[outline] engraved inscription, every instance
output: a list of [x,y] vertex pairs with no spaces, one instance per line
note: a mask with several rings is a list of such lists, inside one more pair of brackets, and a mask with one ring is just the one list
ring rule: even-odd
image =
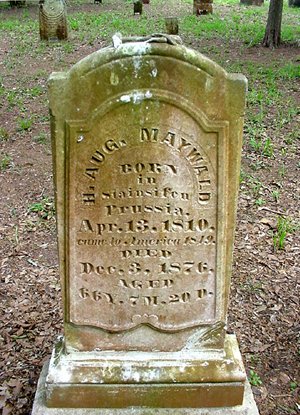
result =
[[74,185],[70,208],[76,215],[70,215],[70,259],[71,289],[76,295],[76,300],[70,304],[70,320],[76,324],[86,324],[112,331],[120,331],[133,328],[140,324],[146,324],[161,330],[176,330],[214,322],[216,317],[217,206],[218,199],[217,184],[217,169],[216,134],[206,133],[192,120],[184,126],[188,131],[162,125],[136,127],[126,131],[107,131],[101,128],[101,124],[85,133],[87,137],[79,145],[89,142],[81,151],[73,150],[74,160],[70,159],[70,172],[80,179]]

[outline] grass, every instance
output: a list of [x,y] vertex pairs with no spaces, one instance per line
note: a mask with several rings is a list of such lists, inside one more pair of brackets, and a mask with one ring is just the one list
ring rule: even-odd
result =
[[26,131],[30,130],[33,123],[33,120],[29,118],[21,118],[23,119],[19,119],[18,123],[18,127],[19,131]]
[[293,382],[290,382],[290,388],[291,392],[293,392],[297,389],[298,385],[299,384],[295,381],[291,381]]
[[54,203],[53,200],[48,197],[44,197],[40,200],[42,201],[35,202],[29,205],[28,207],[28,211],[34,213],[35,213],[41,218],[45,220],[53,217],[55,213]]
[[39,134],[33,137],[33,141],[39,144],[46,144],[47,142],[47,134],[44,132],[40,132]]
[[7,130],[3,127],[0,127],[0,142],[3,141],[7,141],[9,138],[9,134]]
[[267,202],[262,198],[258,198],[257,200],[256,198],[255,204],[258,206],[262,206]]
[[271,193],[272,196],[276,203],[278,203],[280,194],[281,193],[277,190],[273,190]]
[[[180,33],[186,35],[204,39],[209,39],[220,37],[225,41],[237,40],[249,46],[258,45],[263,38],[268,10],[268,3],[260,7],[241,7],[236,0],[214,0],[214,14],[198,17],[192,15],[192,1],[185,1],[186,5],[181,14],[179,21]],[[145,13],[139,18],[133,17],[132,1],[127,1],[121,10],[103,12],[101,7],[96,6],[94,13],[82,12],[73,13],[68,19],[69,29],[77,39],[93,42],[99,37],[110,38],[114,32],[121,32],[124,36],[135,35],[144,35],[164,31],[164,16],[148,17]],[[0,21],[0,31],[7,33],[12,32],[16,35],[24,35],[30,32],[38,32],[38,20],[31,18],[25,8],[22,21],[12,17]],[[299,38],[300,30],[296,23],[299,16],[298,10],[293,10],[284,5],[282,30],[282,41],[296,42]],[[292,76],[297,76],[297,67],[287,70]],[[151,0],[153,5],[162,5],[164,0]],[[28,44],[22,42],[23,54],[27,51]]]
[[249,381],[252,386],[258,386],[262,385],[263,382],[262,381],[260,377],[255,371],[251,369],[250,372]]
[[300,226],[295,225],[291,219],[280,216],[279,216],[277,220],[277,229],[273,234],[273,243],[275,251],[278,250],[283,250],[285,246],[287,235],[292,233],[296,231],[299,227]]
[[11,164],[12,160],[11,156],[9,154],[5,153],[4,153],[0,155],[0,172],[3,172],[9,168]]

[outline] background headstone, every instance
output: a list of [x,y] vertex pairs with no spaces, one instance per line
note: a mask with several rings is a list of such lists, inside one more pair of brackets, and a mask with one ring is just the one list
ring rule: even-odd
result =
[[178,18],[170,17],[166,18],[165,19],[166,33],[169,34],[173,35],[177,35],[179,30],[178,25]]
[[240,0],[240,3],[243,4],[248,5],[252,5],[261,6],[264,2],[264,0]]
[[142,0],[134,0],[134,4],[133,2],[134,8],[134,14],[140,14],[141,16],[143,9],[143,4]]
[[246,79],[241,75],[231,75],[202,55],[181,45],[178,37],[156,35],[143,39],[137,39],[123,43],[115,38],[114,46],[95,53],[82,60],[66,73],[54,73],[49,81],[60,269],[63,287],[65,336],[56,345],[48,368],[44,368],[32,415],[50,415],[53,408],[63,408],[63,414],[79,415],[83,408],[96,408],[92,414],[144,414],[147,408],[154,408],[157,415],[167,414],[165,408],[176,408],[177,415],[233,415],[258,415],[249,387],[235,336],[227,334],[225,329],[229,292],[246,86]]
[[11,7],[18,6],[16,7],[21,7],[25,5],[26,3],[26,1],[14,0],[12,0],[9,2]]
[[213,0],[193,0],[193,14],[197,15],[197,16],[205,14],[211,14],[213,11]]
[[67,39],[67,26],[66,11],[65,4],[63,0],[46,0],[40,4],[39,9],[40,36],[41,40],[63,40]]
[[300,7],[300,0],[289,0],[288,5],[289,3],[289,7]]

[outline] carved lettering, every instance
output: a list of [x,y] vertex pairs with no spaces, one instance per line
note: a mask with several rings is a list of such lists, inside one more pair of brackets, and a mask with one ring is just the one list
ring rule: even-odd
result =
[[135,249],[133,250],[124,250],[120,252],[121,254],[121,258],[137,257],[154,258],[158,257],[161,258],[167,258],[171,256],[171,252],[169,251],[164,250],[148,249]]
[[101,199],[112,199],[116,200],[121,199],[137,199],[141,198],[142,199],[146,198],[150,200],[154,198],[172,199],[177,200],[187,201],[191,199],[189,193],[185,192],[181,192],[177,191],[170,187],[165,187],[161,189],[157,187],[150,189],[145,190],[143,189],[132,189],[130,186],[128,189],[122,190],[108,190],[101,193]]
[[180,207],[174,207],[169,203],[163,206],[143,205],[125,206],[109,205],[105,206],[105,213],[109,216],[116,215],[131,214],[154,213],[165,214],[179,216],[183,216],[185,211]]
[[166,289],[170,288],[174,285],[174,281],[172,279],[154,280],[148,280],[144,281],[136,280],[127,281],[124,279],[120,279],[118,284],[119,286],[131,289],[153,289],[157,288]]
[[141,131],[140,139],[143,143],[143,141],[148,141],[155,142],[157,141],[158,133],[158,129],[156,128],[152,128],[150,132],[150,130],[146,128],[142,128]]
[[157,174],[168,173],[177,174],[177,170],[175,166],[174,165],[155,163],[146,163],[148,164],[141,163],[138,163],[134,164],[123,164],[119,166],[120,170],[120,173],[124,174],[133,173],[152,173]]
[[162,291],[162,295],[145,295],[140,293],[146,284],[149,285],[145,288],[159,289],[163,288],[160,281],[152,281],[151,283],[158,286],[154,287],[150,287],[150,281],[144,282],[137,280],[132,280],[130,283],[123,279],[119,281],[120,287],[125,288],[130,291],[131,290],[137,291],[137,294],[126,295],[118,296],[111,293],[100,290],[89,289],[85,287],[79,288],[79,297],[83,300],[95,302],[104,303],[111,305],[115,304],[136,307],[141,305],[149,307],[176,306],[187,303],[194,303],[200,301],[205,301],[206,298],[215,294],[212,292],[208,292],[207,289],[203,288],[191,291],[186,291],[178,293],[174,293],[165,295],[166,291]]
[[[174,148],[184,156],[187,159],[191,166],[197,176],[204,175],[206,172],[206,177],[200,181],[199,179],[198,181],[199,190],[201,190],[204,183],[209,186],[211,185],[211,175],[207,161],[206,162],[204,156],[201,151],[201,150],[196,147],[195,144],[189,141],[185,138],[181,136],[177,136],[175,133],[169,132],[164,136],[160,132],[158,128],[152,128],[152,133],[146,128],[141,128],[141,141],[148,141],[156,143],[163,143]],[[207,204],[211,198],[211,191],[207,191],[205,194],[201,192],[198,199],[198,203],[203,204]],[[154,135],[153,131],[155,131],[155,139],[151,139]]]
[[99,165],[103,165],[101,164],[106,160],[107,156],[112,154],[116,151],[127,146],[127,144],[125,140],[116,141],[111,139],[108,139],[100,149],[96,149],[92,155],[90,159],[89,162],[98,166],[97,168],[93,167],[87,167],[85,170],[84,174],[88,177],[93,180],[95,180],[97,175],[99,172]]
[[[216,187],[215,166],[200,146],[194,130],[186,134],[176,129],[141,128],[139,134],[126,137],[126,141],[115,138],[105,139],[105,132],[99,133],[99,139],[91,141],[90,148],[82,158],[89,157],[81,164],[85,177],[75,186],[76,200],[74,205],[78,211],[71,231],[76,237],[74,245],[78,256],[70,263],[77,281],[73,288],[78,300],[77,322],[82,312],[87,314],[95,326],[110,330],[124,330],[140,324],[148,324],[164,330],[170,330],[169,311],[181,327],[193,327],[197,318],[207,324],[215,317],[215,277],[216,211],[214,205],[205,206],[217,197],[212,190]],[[111,323],[114,315],[118,315],[118,323]],[[211,152],[216,148],[209,142]],[[137,143],[141,146],[138,152]]]
[[94,186],[90,186],[89,188],[90,192],[88,193],[83,193],[82,196],[82,200],[84,204],[89,205],[94,205],[95,203],[95,188]]

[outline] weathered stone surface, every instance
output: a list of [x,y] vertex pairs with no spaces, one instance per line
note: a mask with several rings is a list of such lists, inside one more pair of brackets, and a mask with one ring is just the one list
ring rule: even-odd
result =
[[[54,74],[50,80],[51,104],[56,171],[58,222],[61,268],[65,274],[67,348],[82,350],[106,349],[131,350],[180,350],[189,342],[191,348],[202,349],[205,342],[219,344],[226,317],[238,175],[238,166],[245,87],[244,77],[226,75],[224,70],[203,56],[182,46],[160,42],[165,38],[158,38],[159,42],[126,43],[94,54],[77,64],[66,74]],[[212,330],[217,333],[213,342],[211,336],[207,336]],[[62,91],[66,99],[61,100]]]
[[[190,348],[203,349],[205,342],[220,348],[226,318],[236,197],[239,172],[238,168],[245,87],[244,77],[227,75],[224,70],[203,56],[183,46],[160,42],[165,38],[159,38],[157,42],[131,42],[93,54],[73,67],[68,74],[54,74],[50,80],[50,93],[56,172],[59,245],[64,281],[66,313],[67,348],[82,350],[152,350],[173,351],[180,350],[188,343]],[[62,91],[66,99],[61,100]]]
[[67,25],[65,4],[63,0],[46,0],[42,3],[40,3],[39,10],[40,36],[41,40],[62,40],[67,39]]
[[[111,352],[102,353],[101,360],[97,353],[79,352],[64,354],[63,344],[57,346],[52,357],[47,378],[47,401],[49,406],[58,407],[120,407],[137,406],[160,407],[189,407],[189,403],[194,407],[207,407],[230,406],[242,404],[244,390],[245,374],[235,337],[231,335],[226,337],[223,353],[214,352],[194,353],[188,350],[175,353]],[[184,388],[175,386],[179,384],[185,384]]]
[[197,16],[205,14],[209,14],[213,13],[213,0],[194,0],[193,3],[193,14],[197,15]]
[[99,409],[87,408],[50,408],[46,406],[45,391],[45,382],[48,369],[48,365],[45,364],[38,384],[35,402],[33,408],[32,415],[259,415],[251,390],[250,385],[246,382],[244,391],[243,404],[241,405],[224,408],[171,408],[157,408],[153,409],[149,408],[140,408],[136,407],[126,408],[103,408]]
[[183,408],[242,405],[246,377],[235,337],[225,334],[238,182],[246,83],[244,76],[227,74],[222,68],[202,55],[181,45],[177,36],[157,35],[123,43],[118,35],[114,37],[114,46],[95,53],[82,60],[66,73],[54,73],[49,80],[59,251],[64,301],[65,337],[58,343],[51,359],[45,386],[48,406],[113,408],[133,406]]
[[170,17],[169,18],[165,18],[166,33],[169,34],[173,35],[177,35],[179,30],[178,23],[178,18]]

